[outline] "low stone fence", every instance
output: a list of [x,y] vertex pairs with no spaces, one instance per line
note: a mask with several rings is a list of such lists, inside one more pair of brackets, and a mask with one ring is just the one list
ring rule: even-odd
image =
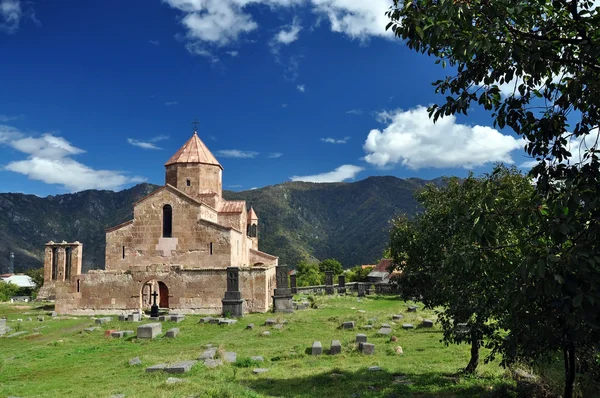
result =
[[[335,293],[340,293],[340,290],[345,290],[346,293],[358,293],[362,289],[358,286],[362,286],[366,295],[373,294],[398,294],[399,290],[398,285],[394,284],[361,282],[349,282],[351,283],[346,283],[344,287],[340,288],[338,284],[333,284],[333,289]],[[297,294],[304,294],[325,295],[326,291],[327,285],[317,285],[311,286],[296,287]]]

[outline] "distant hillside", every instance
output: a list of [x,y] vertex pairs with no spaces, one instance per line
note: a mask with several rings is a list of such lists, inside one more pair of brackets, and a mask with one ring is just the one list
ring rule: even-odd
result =
[[[372,177],[354,183],[321,183],[289,182],[254,190],[239,192],[224,191],[225,199],[245,200],[253,205],[259,216],[260,249],[280,257],[280,263],[295,264],[303,258],[315,259],[336,258],[347,267],[377,261],[387,244],[389,221],[397,212],[412,214],[418,209],[412,193],[429,181],[418,179],[401,179],[394,177]],[[129,189],[118,192],[94,190],[42,198],[32,195],[5,193],[0,195],[0,271],[7,270],[9,251],[15,251],[15,268],[19,270],[42,266],[44,244],[49,241],[81,241],[84,245],[84,270],[104,267],[105,229],[131,218],[133,213],[132,203],[158,188],[150,184],[140,184]]]

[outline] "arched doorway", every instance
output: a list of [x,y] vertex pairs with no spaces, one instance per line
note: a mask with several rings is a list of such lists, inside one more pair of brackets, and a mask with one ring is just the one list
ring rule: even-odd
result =
[[154,299],[154,295],[156,292],[156,302],[159,307],[169,309],[169,293],[168,286],[162,281],[152,279],[142,284],[140,295],[140,309],[149,309],[153,305]]

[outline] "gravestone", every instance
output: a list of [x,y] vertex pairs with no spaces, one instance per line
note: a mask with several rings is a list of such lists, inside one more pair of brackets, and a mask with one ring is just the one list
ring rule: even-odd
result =
[[166,332],[166,337],[169,338],[175,338],[179,333],[180,329],[178,328],[172,328]]
[[200,318],[199,324],[200,323],[211,323],[211,321],[215,318],[208,316],[210,317],[206,317]]
[[185,315],[179,314],[171,314],[170,317],[170,321],[173,322],[177,323],[181,322],[185,319]]
[[269,369],[263,368],[255,368],[257,369],[253,369],[253,373],[256,374],[260,374],[268,372]]
[[248,324],[246,327],[246,329],[250,330],[254,329],[254,324],[250,323],[252,324]]
[[270,318],[268,318],[265,322],[265,326],[272,326],[277,324],[277,320]]
[[364,284],[359,282],[358,284],[357,282],[358,297],[364,297],[365,295],[365,286]]
[[154,365],[147,368],[146,367],[146,372],[149,373],[155,372],[162,371],[167,367],[167,364],[163,364],[165,363],[162,364]]
[[223,299],[222,300],[222,314],[235,317],[239,317],[243,316],[243,305],[244,301],[241,297],[241,293],[239,287],[239,267],[228,267],[226,272],[227,278],[227,290]]
[[415,327],[411,324],[404,324],[402,325],[403,329],[409,330],[407,329],[412,329]]
[[142,363],[139,357],[136,357],[129,360],[129,364],[130,366],[134,366],[141,365]]
[[118,338],[126,337],[134,334],[134,331],[132,330],[128,330],[124,331],[119,331],[113,332],[111,333],[111,337]]
[[397,315],[393,315],[392,319],[395,320],[402,320],[404,318],[402,314],[395,314]]
[[362,353],[366,355],[373,355],[375,351],[375,345],[371,343],[361,343],[362,349]]
[[339,340],[332,340],[331,344],[330,355],[334,355],[342,353],[341,352],[341,344]]
[[101,318],[97,318],[95,321],[96,324],[102,324],[113,321],[112,320],[112,317],[105,317]]
[[391,328],[387,327],[381,327],[377,333],[377,334],[382,335],[387,335],[391,334],[392,330]]
[[288,287],[288,267],[285,265],[278,265],[276,268],[276,289],[274,290],[273,301],[273,312],[285,312],[290,313],[294,311],[292,299],[292,295],[291,291]]
[[345,280],[345,275],[339,275],[338,278],[338,293],[340,294],[344,294],[346,293]]
[[345,321],[347,322],[343,322],[342,327],[344,329],[353,329],[355,326],[355,322],[353,321]]
[[128,315],[127,320],[130,322],[139,322],[141,321],[141,317],[139,313],[133,313]]
[[153,298],[153,305],[151,306],[151,310],[150,317],[153,318],[158,318],[159,314],[159,307],[156,302],[157,296],[158,298],[158,294],[155,290],[151,295]]
[[357,334],[356,337],[356,343],[366,343],[367,341],[367,335],[363,334]]
[[126,321],[127,319],[127,315],[122,314],[120,315],[119,316],[119,321]]
[[315,341],[312,346],[312,350],[311,351],[312,355],[321,355],[322,353],[322,347],[321,342],[317,341]]
[[88,332],[92,332],[101,328],[97,327],[91,327],[89,328],[85,328],[84,331],[90,333]]
[[0,318],[0,336],[1,336],[7,333],[10,329],[11,328],[6,325],[6,318]]
[[362,327],[365,329],[370,330],[374,327],[371,325],[366,325]]
[[234,352],[226,352],[224,355],[223,359],[227,362],[230,363],[234,363],[237,359],[237,354]]
[[238,322],[236,319],[220,319],[218,324],[221,325],[230,326]]
[[423,328],[424,327],[429,327],[427,328],[433,327],[433,321],[429,319],[424,319],[422,323]]
[[264,331],[260,334],[263,336],[270,336],[270,332],[268,331]]
[[162,315],[158,317],[158,320],[161,322],[165,322],[170,320],[169,316],[167,315]]
[[409,306],[408,308],[408,312],[416,312],[418,308],[418,306]]
[[325,271],[325,290],[327,295],[333,295],[334,293],[333,280],[333,271]]
[[172,365],[165,367],[164,371],[168,373],[176,374],[189,372],[193,366],[198,362],[194,360],[187,360],[189,361],[184,361],[176,363]]
[[56,311],[54,311],[51,313],[51,317],[57,317],[58,315]]
[[157,337],[162,331],[162,327],[161,323],[148,323],[150,324],[140,325],[137,329],[137,335],[138,339],[153,339]]
[[198,359],[201,360],[215,359],[214,358],[216,354],[217,350],[217,348],[216,347],[211,347],[206,350],[200,355]]
[[296,272],[294,269],[290,274],[290,281],[291,293],[293,294],[297,294],[297,277]]
[[369,368],[368,366],[368,371],[374,372],[375,371],[381,371],[381,368],[378,366],[370,366]]
[[264,358],[261,356],[253,356],[252,355],[251,360],[258,362],[264,362]]
[[219,359],[207,359],[204,361],[204,365],[208,368],[215,368],[222,365],[222,361]]

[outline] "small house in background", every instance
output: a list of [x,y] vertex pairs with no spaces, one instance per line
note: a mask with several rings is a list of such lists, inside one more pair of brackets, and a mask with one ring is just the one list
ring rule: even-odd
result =
[[397,271],[390,272],[390,269],[393,265],[393,259],[381,259],[378,265],[374,266],[373,270],[367,275],[367,281],[371,283],[389,283],[391,277],[401,274]]
[[32,300],[31,296],[14,296],[10,298],[10,302],[13,303],[20,303],[18,302],[26,303],[31,301]]
[[0,276],[4,282],[8,283],[12,283],[20,288],[31,289],[35,289],[36,285],[32,278],[27,275],[21,274],[4,274]]

